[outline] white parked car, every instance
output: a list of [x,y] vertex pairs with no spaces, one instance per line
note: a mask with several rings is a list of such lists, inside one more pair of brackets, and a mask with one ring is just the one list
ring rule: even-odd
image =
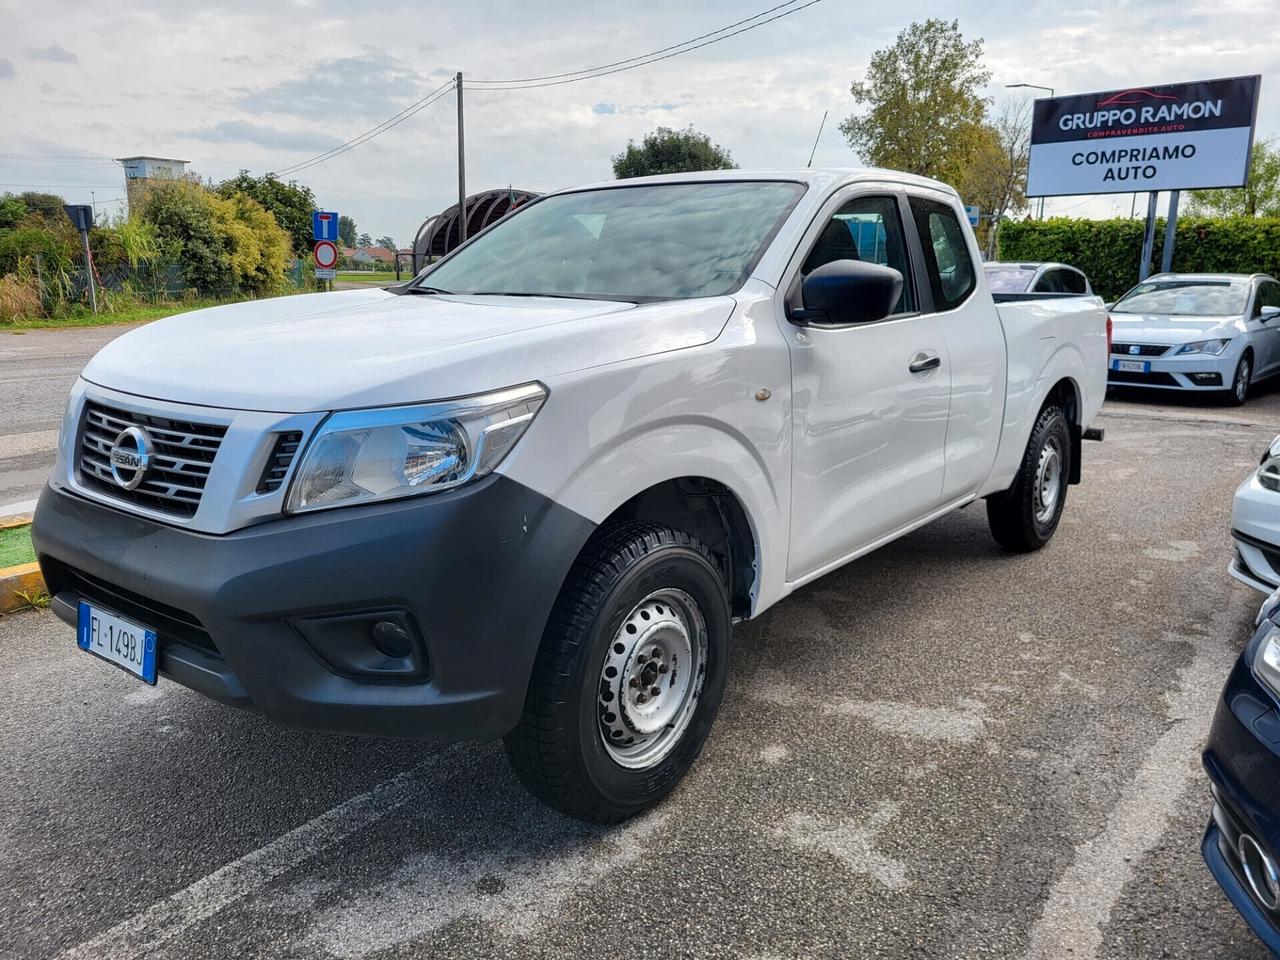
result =
[[1262,592],[1269,594],[1280,588],[1280,435],[1263,454],[1259,467],[1237,489],[1232,509],[1232,532],[1237,554],[1228,568],[1232,576]]
[[1266,275],[1203,274],[1158,274],[1138,284],[1109,307],[1114,326],[1108,385],[1115,386],[1175,389],[1216,393],[1232,404],[1244,404],[1251,384],[1280,372],[1280,283]]
[[288,723],[322,730],[417,739],[504,739],[515,770],[535,794],[574,817],[612,823],[648,808],[670,791],[700,753],[726,687],[733,621],[756,616],[806,583],[944,514],[983,498],[992,535],[1010,551],[1037,550],[1054,535],[1106,388],[1107,316],[1098,298],[1055,298],[996,306],[986,286],[977,246],[956,191],[938,182],[881,170],[750,173],[737,170],[617,181],[546,195],[516,210],[401,287],[273,299],[196,311],[132,330],[99,352],[73,388],[53,474],[37,508],[32,535],[56,613],[76,629],[78,644],[148,683],[175,682]]
[[990,292],[998,298],[1002,295],[1034,295],[1047,294],[1092,295],[1092,288],[1085,274],[1078,269],[1067,264],[1054,262],[1022,262],[990,261],[983,264]]

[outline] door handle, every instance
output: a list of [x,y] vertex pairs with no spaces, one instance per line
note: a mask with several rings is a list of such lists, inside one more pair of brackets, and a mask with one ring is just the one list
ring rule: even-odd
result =
[[921,352],[915,355],[909,365],[908,369],[913,374],[918,374],[927,373],[940,367],[942,362],[940,355]]

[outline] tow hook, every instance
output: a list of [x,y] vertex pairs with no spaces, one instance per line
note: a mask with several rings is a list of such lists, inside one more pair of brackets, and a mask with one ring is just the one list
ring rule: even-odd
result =
[[1091,427],[1084,430],[1082,436],[1084,440],[1100,442],[1104,440],[1105,434],[1105,428],[1097,427]]

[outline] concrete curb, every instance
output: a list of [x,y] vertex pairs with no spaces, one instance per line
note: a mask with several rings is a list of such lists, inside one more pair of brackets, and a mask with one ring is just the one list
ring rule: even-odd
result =
[[31,598],[46,594],[46,587],[38,563],[34,562],[0,569],[0,613],[8,614],[30,605],[20,594],[25,594]]
[[[47,591],[37,562],[33,562],[0,569],[0,614],[7,614],[30,605],[20,594],[25,594],[30,597],[44,595]],[[0,518],[0,531],[31,524],[32,517],[28,515]]]

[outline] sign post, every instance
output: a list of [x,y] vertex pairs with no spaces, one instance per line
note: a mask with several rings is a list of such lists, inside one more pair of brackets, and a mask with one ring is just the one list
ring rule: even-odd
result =
[[315,277],[326,281],[326,290],[330,289],[330,283],[335,276],[338,259],[339,222],[340,218],[337,211],[313,211],[313,258],[316,268]]
[[91,205],[68,205],[63,206],[64,211],[81,236],[84,254],[88,288],[90,295],[92,309],[95,315],[98,313],[94,267],[89,241],[89,230],[94,225],[93,209]]

